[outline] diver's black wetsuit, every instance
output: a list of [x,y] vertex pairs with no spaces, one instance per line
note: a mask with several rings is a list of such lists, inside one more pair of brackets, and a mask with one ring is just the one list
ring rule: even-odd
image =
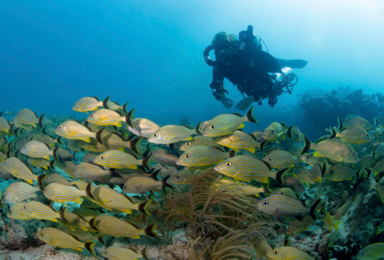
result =
[[224,78],[226,78],[235,85],[237,85],[239,91],[246,94],[248,96],[252,95],[256,102],[267,97],[279,95],[274,88],[274,84],[271,80],[269,73],[281,72],[280,66],[277,60],[269,54],[261,50],[250,49],[242,51],[238,50],[233,56],[232,64],[227,65],[219,61],[216,66],[213,66],[213,82],[210,84],[211,88],[215,90],[214,94],[215,98],[219,100],[222,97],[223,85]]

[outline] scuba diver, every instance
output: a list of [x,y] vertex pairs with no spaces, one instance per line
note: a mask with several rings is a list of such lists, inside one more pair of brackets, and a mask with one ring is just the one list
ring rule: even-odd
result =
[[[236,35],[220,32],[215,35],[211,44],[204,51],[204,58],[207,64],[213,67],[213,80],[210,85],[214,97],[222,103],[225,107],[230,108],[234,102],[224,95],[229,92],[223,88],[223,82],[225,77],[234,84],[242,94],[244,98],[234,107],[239,110],[246,110],[253,102],[257,102],[262,106],[262,100],[268,98],[268,103],[272,108],[277,102],[277,97],[284,92],[291,94],[293,87],[297,82],[298,78],[293,72],[292,68],[302,68],[306,66],[307,62],[303,60],[285,60],[275,58],[267,52],[262,50],[261,39],[256,36],[253,32],[253,28],[250,24],[246,31],[241,31],[238,38]],[[210,58],[209,54],[213,49],[216,57],[215,61]]]

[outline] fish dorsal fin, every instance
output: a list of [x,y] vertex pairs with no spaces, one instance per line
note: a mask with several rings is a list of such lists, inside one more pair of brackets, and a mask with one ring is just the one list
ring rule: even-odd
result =
[[75,240],[80,242],[79,238],[76,237],[76,236],[66,233],[67,234],[75,239]]
[[98,102],[99,100],[100,99],[96,96],[92,96],[92,98],[95,98]]
[[127,223],[128,223],[137,229],[140,229],[137,225],[132,222],[128,221],[124,221]]
[[127,199],[132,203],[133,203],[132,199],[130,197],[125,194],[122,195]]
[[121,116],[122,116],[122,113],[119,111],[113,111],[116,113]]
[[89,222],[89,226],[93,229],[99,231],[99,230],[96,226],[95,220],[96,222],[95,218],[92,218]]
[[101,144],[103,144],[102,135],[102,134],[106,127],[103,128],[96,132],[96,140]]
[[236,112],[231,114],[241,117],[243,117],[240,113],[239,113]]
[[138,157],[134,154],[129,154],[132,156],[136,159],[138,160]]
[[[90,123],[87,121],[83,124],[84,128],[85,126],[91,133],[92,131],[88,124]],[[81,124],[80,121],[79,123]]]
[[225,152],[225,150],[223,150],[219,147],[212,147],[222,152]]
[[50,148],[48,144],[41,142],[48,148],[46,149],[50,150]]
[[257,142],[258,142],[256,137],[252,134],[250,134],[248,133],[249,136],[253,138],[252,139]]

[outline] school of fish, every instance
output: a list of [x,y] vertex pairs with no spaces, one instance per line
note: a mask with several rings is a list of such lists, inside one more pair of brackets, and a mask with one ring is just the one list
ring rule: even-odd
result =
[[[108,236],[138,239],[142,236],[157,237],[157,223],[141,228],[120,218],[115,214],[131,214],[135,211],[145,214],[153,214],[148,209],[153,200],[136,196],[162,189],[173,189],[175,185],[187,185],[191,183],[193,174],[211,167],[223,176],[215,186],[231,183],[240,184],[246,196],[257,196],[258,202],[254,205],[256,210],[275,217],[278,221],[288,223],[286,234],[295,234],[307,230],[316,220],[332,231],[326,250],[340,237],[339,224],[354,202],[351,198],[332,215],[325,210],[325,203],[321,199],[321,189],[316,189],[324,180],[336,182],[348,181],[353,190],[372,173],[378,178],[384,170],[384,119],[376,117],[373,125],[360,116],[349,116],[344,122],[339,119],[339,126],[329,128],[329,134],[312,143],[297,127],[273,122],[266,129],[249,133],[242,131],[246,123],[257,124],[252,107],[245,116],[237,113],[219,115],[206,122],[201,122],[194,128],[182,125],[170,125],[160,126],[147,118],[134,118],[135,109],[127,110],[128,102],[122,106],[108,97],[103,100],[93,97],[83,97],[73,105],[73,110],[89,114],[86,119],[76,120],[70,117],[54,117],[38,116],[28,108],[22,109],[9,121],[6,117],[13,116],[13,113],[0,114],[0,174],[2,179],[10,183],[1,195],[2,218],[4,223],[21,237],[33,236],[54,247],[72,249],[96,256],[94,248]],[[308,253],[291,246],[272,248],[266,241],[258,240],[254,245],[259,255],[267,259],[316,259]],[[109,246],[100,255],[109,259],[149,259],[147,247],[140,252],[123,247]],[[384,243],[375,243],[364,248],[356,255],[356,259],[378,259],[384,256]],[[38,220],[51,225],[36,227],[35,234],[27,234],[22,224],[32,220]],[[315,191],[315,198],[305,204],[301,199],[301,193],[311,190]],[[384,204],[384,187],[378,183],[377,191]],[[382,232],[384,227],[379,227],[377,233]]]

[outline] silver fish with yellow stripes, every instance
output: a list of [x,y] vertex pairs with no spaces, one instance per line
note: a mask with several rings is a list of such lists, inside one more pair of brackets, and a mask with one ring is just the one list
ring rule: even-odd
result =
[[190,129],[184,126],[176,125],[168,125],[161,127],[154,132],[148,139],[148,142],[158,144],[170,144],[175,143],[181,141],[189,141],[194,139],[190,136],[197,134],[199,132],[199,128],[201,124],[200,122],[199,125],[194,129]]
[[305,252],[301,250],[294,247],[287,246],[283,247],[276,248],[270,252],[267,253],[267,257],[269,257],[269,259],[278,260],[315,260],[315,257],[310,256]]
[[113,171],[112,169],[108,169],[106,170],[101,167],[98,165],[87,163],[82,162],[76,166],[72,173],[73,176],[84,180],[97,180],[110,176]]
[[371,138],[368,132],[366,132],[363,128],[359,127],[350,127],[352,128],[348,128],[344,129],[341,133],[337,132],[332,128],[331,129],[331,133],[332,131],[330,138],[339,138],[344,141],[349,143],[356,144],[362,144],[367,143],[371,141]]
[[157,162],[162,165],[168,165],[177,166],[176,163],[176,162],[178,158],[175,154],[167,150],[163,149],[156,149],[151,151],[152,156],[152,160]]
[[286,167],[294,167],[294,164],[297,163],[297,158],[289,152],[282,150],[277,150],[270,152],[268,155],[263,158],[263,161],[268,162],[272,168],[280,169]]
[[50,227],[48,227],[39,230],[36,235],[37,238],[55,247],[72,249],[78,251],[82,251],[83,248],[87,250],[96,257],[96,255],[94,251],[93,250],[94,245],[95,247],[95,242],[88,242],[84,243],[80,242],[77,238],[62,231],[58,229]]
[[28,156],[36,158],[43,158],[49,160],[51,155],[52,157],[53,155],[53,151],[50,150],[49,146],[44,143],[34,140],[28,142],[21,148],[20,152]]
[[149,215],[147,208],[153,200],[151,200],[138,204],[134,204],[130,198],[108,187],[101,185],[93,186],[91,181],[86,189],[87,196],[91,198],[94,202],[106,209],[111,210],[117,210],[131,215],[131,210],[133,209]]
[[99,240],[97,236],[92,235],[90,232],[75,228],[69,228],[65,226],[60,224],[56,228],[66,233],[76,237],[77,238],[81,241],[87,241],[85,242],[95,241]]
[[364,248],[355,256],[357,260],[374,260],[384,258],[384,243],[374,243]]
[[307,215],[303,217],[303,220],[299,220],[297,219],[293,221],[290,222],[287,231],[288,234],[296,234],[300,232],[305,231],[315,222],[311,216],[309,215]]
[[131,193],[144,194],[147,192],[151,191],[155,191],[158,187],[165,186],[163,187],[175,188],[171,185],[169,185],[167,181],[170,177],[170,176],[165,177],[165,178],[160,181],[154,179],[149,177],[143,177],[138,176],[130,178],[129,178],[125,183],[123,187],[123,192],[127,193]]
[[310,214],[314,220],[315,219],[314,212],[315,208],[320,201],[319,199],[311,208],[305,208],[301,201],[295,199],[288,196],[278,194],[274,194],[265,198],[261,200],[256,204],[256,208],[264,213],[278,217],[298,217],[306,214]]
[[359,159],[358,154],[353,148],[350,144],[339,139],[329,139],[323,140],[317,143],[311,143],[303,134],[303,139],[305,144],[302,152],[306,152],[310,149],[315,150],[314,155],[316,157],[325,157],[337,162],[352,163],[357,163]]
[[27,160],[27,162],[33,166],[43,168],[44,170],[48,170],[51,164],[50,163],[48,160],[42,158],[38,158],[28,157]]
[[10,208],[7,213],[7,217],[15,219],[24,220],[30,220],[34,219],[33,217],[28,214],[27,213],[24,209],[24,206],[27,204],[25,203],[14,203]]
[[86,127],[78,122],[71,120],[67,120],[56,128],[55,133],[60,136],[67,138],[67,139],[82,140],[86,142],[90,142],[92,138],[96,139],[96,133],[92,132]]
[[13,231],[19,236],[23,238],[27,238],[28,236],[26,231],[24,227],[15,221],[15,219],[10,218],[9,221],[10,221],[10,225]]
[[33,174],[33,171],[21,161],[17,158],[15,157],[11,157],[9,158],[3,162],[3,167],[16,178],[22,179],[29,183],[29,184],[33,184],[34,179],[37,183],[38,181],[38,176]]
[[9,134],[10,132],[10,127],[11,127],[8,121],[8,120],[3,117],[0,117],[0,134]]
[[277,172],[271,170],[270,166],[266,162],[259,160],[252,156],[246,155],[240,155],[228,159],[215,166],[215,170],[225,175],[239,180],[248,182],[253,180],[262,182],[263,183],[267,183],[269,178],[275,178]]
[[129,131],[138,136],[142,136],[143,137],[148,138],[152,136],[154,132],[160,128],[160,126],[153,122],[145,118],[135,118],[131,120],[131,124],[133,125],[128,125],[128,127],[127,127]]
[[57,183],[65,185],[69,185],[70,181],[61,176],[60,174],[56,173],[50,173],[52,174],[48,174],[42,177],[41,182],[43,187],[45,187],[51,183]]
[[210,165],[219,163],[230,156],[230,152],[225,152],[219,148],[208,146],[202,145],[198,145],[190,148],[181,155],[176,162],[177,165],[189,167],[196,167]]
[[86,194],[84,190],[80,190],[73,186],[69,186],[57,183],[52,183],[50,184],[44,188],[44,196],[51,200],[56,202],[63,203],[71,201],[71,202],[82,203],[81,198],[82,196],[86,196]]
[[148,253],[148,249],[146,248],[140,253],[138,253],[134,250],[123,247],[115,246],[110,246],[103,251],[101,255],[106,258],[114,260],[124,260],[128,259],[133,260],[138,260],[142,258],[149,260]]
[[93,124],[98,125],[104,126],[113,125],[119,127],[121,127],[123,122],[127,121],[126,117],[132,115],[128,113],[127,116],[122,116],[119,112],[107,109],[99,109],[91,114],[87,119],[87,121]]
[[194,174],[190,171],[186,169],[181,169],[183,170],[180,170],[175,174],[172,176],[169,182],[173,184],[181,184],[185,185],[187,184],[191,184],[192,179],[193,175]]
[[244,122],[249,121],[249,122],[258,123],[257,119],[253,115],[253,105],[244,117],[240,114],[236,113],[232,114],[222,114],[217,116],[208,122],[204,127],[201,133],[204,137],[216,137],[233,133],[235,130],[240,129],[244,127]]
[[94,111],[100,108],[103,108],[105,103],[108,102],[109,98],[108,96],[104,101],[100,101],[98,97],[84,97],[82,98],[76,102],[72,108],[74,111],[81,112],[85,112]]
[[194,146],[199,145],[205,145],[215,147],[223,147],[216,142],[210,137],[205,137],[197,135],[195,136],[193,136],[193,140],[186,142],[180,146],[179,150],[184,151],[185,151]]
[[49,220],[57,223],[57,219],[61,217],[60,216],[58,212],[56,212],[53,208],[42,203],[37,201],[30,201],[26,203],[25,202],[23,209],[26,215],[33,218],[41,220]]
[[128,168],[131,169],[137,169],[137,165],[141,165],[149,170],[150,168],[148,164],[151,159],[151,155],[143,159],[139,160],[138,158],[131,154],[126,153],[116,150],[110,150],[99,155],[94,161],[95,164],[98,164],[102,166],[111,168],[116,169]]
[[61,220],[63,220],[62,226],[63,225],[69,228],[75,229],[80,229],[86,231],[96,231],[89,226],[89,222],[87,221],[82,217],[76,214],[69,211],[68,211],[67,207],[65,207],[59,212]]
[[24,201],[31,198],[35,198],[39,196],[35,193],[39,191],[39,189],[26,183],[22,182],[15,182],[8,186],[4,192],[3,197],[5,202],[9,204],[10,203],[16,203]]
[[265,129],[263,135],[263,139],[270,141],[278,141],[278,139],[280,139],[284,140],[285,138],[285,134],[286,134],[288,129],[287,128],[285,125],[286,124],[281,124],[277,122],[273,122]]
[[361,117],[357,116],[353,116],[355,117],[350,117],[343,123],[338,117],[339,125],[339,129],[356,127],[360,127],[367,131],[372,129],[372,125],[365,119]]
[[11,123],[14,123],[16,127],[30,126],[35,127],[38,122],[42,120],[44,116],[45,115],[43,115],[38,118],[35,112],[34,112],[27,108],[25,108],[21,110],[15,115],[14,119],[12,119]]
[[347,165],[336,164],[336,165],[331,166],[329,170],[325,175],[324,178],[328,180],[337,181],[351,180],[355,175],[356,177],[356,171],[355,173],[354,169]]
[[234,150],[234,151],[238,151],[241,149],[248,150],[249,152],[254,153],[256,148],[260,148],[260,144],[256,139],[254,135],[245,133],[245,132],[237,130],[232,133],[232,134],[220,137],[218,137],[214,138],[214,141],[223,146],[228,147]]
[[151,225],[144,229],[139,229],[138,227],[131,223],[121,220],[118,218],[108,215],[99,215],[90,221],[90,226],[94,229],[98,230],[100,232],[116,237],[126,237],[136,239],[140,239],[140,235],[145,235],[155,237],[157,237],[156,233],[154,233],[155,227],[156,229],[156,224]]
[[243,190],[244,194],[244,196],[248,196],[257,195],[260,193],[263,193],[267,191],[265,186],[258,188],[252,185],[246,183],[238,182],[237,182],[232,179],[220,179],[212,185],[212,187],[217,189],[224,185],[228,185],[232,184],[235,185]]

